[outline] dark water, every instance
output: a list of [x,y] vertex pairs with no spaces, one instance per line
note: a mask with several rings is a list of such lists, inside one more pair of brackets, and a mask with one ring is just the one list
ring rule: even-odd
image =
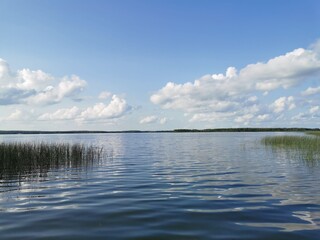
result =
[[284,152],[268,149],[260,144],[260,139],[269,133],[161,133],[131,134],[49,135],[24,135],[0,136],[0,141],[78,142],[92,144],[104,147],[107,158],[88,166],[79,166],[66,169],[51,169],[45,174],[0,180],[0,239],[291,239],[320,239],[320,166],[296,159]]

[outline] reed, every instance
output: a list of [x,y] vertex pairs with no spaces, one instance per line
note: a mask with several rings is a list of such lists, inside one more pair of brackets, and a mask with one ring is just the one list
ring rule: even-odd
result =
[[308,132],[304,132],[307,134],[320,137],[320,131],[306,131]]
[[279,149],[286,150],[292,155],[299,156],[297,157],[302,158],[305,160],[319,160],[320,158],[320,137],[308,136],[268,136],[262,139],[263,144],[270,147]]
[[20,143],[16,142],[14,143],[0,143],[0,180],[9,176],[24,176],[29,174],[46,172],[53,168],[75,168],[89,165],[102,158],[103,149],[92,146],[88,146],[81,144],[55,143]]

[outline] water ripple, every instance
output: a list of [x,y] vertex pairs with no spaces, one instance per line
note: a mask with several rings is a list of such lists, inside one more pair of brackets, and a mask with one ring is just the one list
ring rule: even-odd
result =
[[103,146],[109,157],[88,168],[52,169],[44,175],[32,175],[0,180],[0,229],[1,239],[229,239],[320,239],[320,167],[316,165],[311,166],[280,153],[271,151],[257,144],[262,137],[269,133],[215,133],[207,134],[130,134],[29,136],[28,140],[79,142]]

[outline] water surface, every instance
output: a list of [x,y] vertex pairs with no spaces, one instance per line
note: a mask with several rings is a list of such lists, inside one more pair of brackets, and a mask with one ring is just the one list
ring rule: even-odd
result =
[[0,135],[0,141],[60,142],[89,144],[104,147],[106,158],[87,166],[71,166],[67,169],[53,168],[42,174],[0,179],[0,239],[320,239],[320,164],[311,164],[281,150],[277,151],[267,148],[260,143],[261,137],[280,133],[114,133],[108,134],[41,135]]

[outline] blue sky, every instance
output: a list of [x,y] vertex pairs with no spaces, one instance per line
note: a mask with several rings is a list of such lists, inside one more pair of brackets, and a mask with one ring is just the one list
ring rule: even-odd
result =
[[301,1],[268,1],[144,0],[85,1],[11,0],[1,0],[0,5],[0,129],[58,130],[84,129],[93,130],[158,130],[182,128],[259,127],[320,127],[320,1]]

